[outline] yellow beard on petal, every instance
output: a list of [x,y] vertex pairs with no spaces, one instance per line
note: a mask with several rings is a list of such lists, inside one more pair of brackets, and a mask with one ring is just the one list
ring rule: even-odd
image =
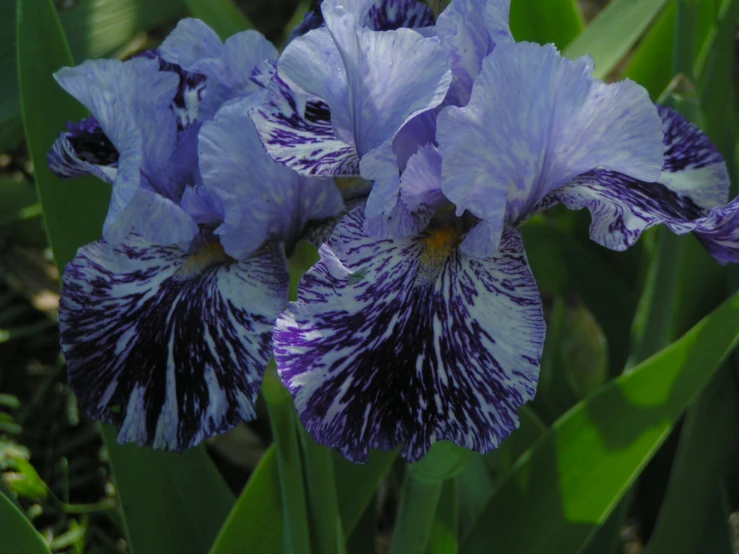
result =
[[456,249],[460,241],[461,236],[461,232],[457,229],[453,227],[441,227],[429,231],[428,236],[422,240],[422,246],[423,250],[420,256],[419,265],[416,281],[419,284],[426,284],[434,280],[445,263]]
[[209,268],[216,265],[223,265],[229,263],[232,259],[226,254],[222,245],[217,242],[211,242],[203,245],[199,247],[190,255],[177,272],[177,276],[182,279],[188,279],[199,275],[204,271]]

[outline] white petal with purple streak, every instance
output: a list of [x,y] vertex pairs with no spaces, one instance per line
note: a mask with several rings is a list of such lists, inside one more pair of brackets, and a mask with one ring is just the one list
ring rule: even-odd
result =
[[81,248],[76,258],[66,267],[60,309],[61,344],[68,366],[69,381],[82,407],[92,417],[117,426],[119,443],[134,442],[158,448],[181,451],[255,416],[253,407],[271,351],[272,325],[287,300],[287,275],[284,258],[277,246],[268,246],[244,262],[229,261],[215,244],[191,256],[174,247],[160,247],[133,235],[123,244],[114,247],[101,240]]
[[298,298],[278,320],[274,338],[279,375],[294,397],[301,420],[317,441],[340,450],[348,459],[366,462],[370,448],[391,449],[403,443],[403,456],[411,462],[423,456],[435,441],[447,439],[482,453],[495,448],[518,425],[517,408],[534,396],[545,329],[539,296],[517,233],[506,234],[496,256],[483,262],[459,254],[443,233],[402,240],[373,240],[364,235],[361,208],[346,216],[320,251],[321,260],[302,278]]
[[614,171],[597,170],[586,173],[546,197],[541,207],[561,202],[571,209],[589,208],[592,219],[590,234],[592,239],[602,245],[615,250],[623,250],[634,244],[644,230],[655,225],[664,224],[677,233],[695,232],[710,252],[722,263],[735,260],[739,252],[739,231],[735,227],[735,203],[722,207],[728,192],[729,178],[726,166],[718,150],[699,129],[668,108],[659,107],[664,133],[664,166],[657,182],[645,182]]

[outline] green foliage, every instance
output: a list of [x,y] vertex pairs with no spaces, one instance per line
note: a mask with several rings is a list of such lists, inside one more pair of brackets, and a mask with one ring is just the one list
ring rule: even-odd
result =
[[[461,554],[483,552],[487,546],[504,552],[525,552],[529,554],[560,552],[576,552],[605,520],[612,509],[668,435],[675,422],[739,341],[739,294],[736,294],[679,340],[660,353],[602,388],[562,417],[515,467],[484,510],[462,544]],[[531,520],[538,522],[536,532],[530,532]]]
[[558,48],[563,49],[569,44],[583,31],[584,23],[578,4],[575,0],[520,0],[511,3],[510,18],[511,29],[516,40],[543,43],[554,43]]
[[[158,0],[154,3],[143,0],[78,0],[71,3],[71,8],[63,9],[59,14],[62,25],[69,39],[69,45],[75,61],[79,63],[85,59],[111,55],[131,41],[140,32],[153,28],[184,13],[185,7],[182,0]],[[16,0],[0,0],[0,72],[4,77],[0,86],[0,153],[15,147],[24,134],[21,116],[19,85],[15,77],[17,73],[16,38]]]
[[30,554],[50,554],[50,551],[43,539],[14,503],[4,494],[0,491],[0,522],[2,522],[2,533],[0,533],[0,552]]
[[597,78],[605,78],[618,64],[638,40],[653,20],[667,4],[667,0],[612,0],[586,29],[564,50],[565,55],[571,58],[587,55],[593,56],[596,67],[594,74]]

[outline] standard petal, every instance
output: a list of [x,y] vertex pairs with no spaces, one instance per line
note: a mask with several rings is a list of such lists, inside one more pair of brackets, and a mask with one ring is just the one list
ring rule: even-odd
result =
[[539,296],[517,233],[507,233],[496,256],[482,262],[462,255],[454,248],[455,235],[443,229],[408,240],[373,240],[364,235],[361,208],[346,216],[320,251],[321,260],[302,278],[298,298],[278,320],[274,338],[279,375],[294,397],[298,412],[306,428],[320,443],[336,448],[352,461],[366,461],[371,448],[391,449],[403,443],[403,456],[411,462],[421,458],[435,441],[449,439],[460,445],[483,453],[494,449],[518,425],[517,408],[534,396],[545,329]]
[[545,196],[580,175],[596,168],[620,172],[636,179],[651,181],[658,179],[663,159],[661,121],[645,90],[629,80],[609,85],[592,78],[592,62],[587,57],[572,61],[562,58],[553,45],[542,46],[530,43],[498,44],[483,63],[482,70],[475,82],[469,104],[464,108],[448,107],[438,117],[438,140],[443,159],[443,192],[456,205],[459,216],[466,210],[484,220],[500,232],[505,224],[515,225],[524,220]]
[[225,72],[224,79],[232,89],[232,94],[236,96],[247,95],[258,91],[261,87],[250,78],[255,68],[264,62],[277,60],[278,54],[277,49],[260,32],[250,30],[238,33],[227,39],[224,45],[224,68]]
[[454,105],[464,105],[468,102],[473,83],[480,71],[483,59],[492,51],[496,43],[513,42],[508,25],[510,0],[453,0],[439,16],[436,26],[437,33],[449,57],[453,75],[453,81],[450,88],[448,100]]
[[716,207],[725,202],[729,185],[728,171],[720,153],[701,131],[672,110],[660,107],[664,133],[664,167],[657,182],[641,181],[617,172],[601,170],[588,172],[546,197],[543,202],[547,206],[560,201],[571,209],[589,208],[592,219],[590,234],[592,239],[602,245],[615,250],[623,250],[634,244],[644,230],[654,225],[664,224],[677,233],[694,232],[721,263],[734,260],[737,250],[736,238],[739,234],[734,228],[735,202],[725,207]]
[[349,105],[349,93],[347,87],[346,72],[341,54],[327,28],[318,28],[289,43],[278,60],[278,75],[287,85],[289,89],[320,99],[328,105],[331,119],[337,138],[346,143],[352,142],[352,118]]
[[177,64],[189,71],[194,71],[197,64],[205,59],[220,58],[223,53],[223,44],[215,31],[199,19],[187,18],[180,21],[159,47],[159,52],[166,61]]
[[336,137],[328,105],[322,100],[293,91],[281,78],[275,77],[269,84],[269,100],[261,105],[252,109],[250,114],[264,147],[274,160],[292,169],[302,175],[329,176],[351,176],[359,174],[359,156],[353,143],[346,143]]
[[183,450],[255,416],[253,407],[271,351],[272,324],[286,301],[288,280],[284,258],[277,247],[267,247],[245,262],[228,261],[216,244],[188,256],[178,249],[157,246],[134,236],[118,247],[99,241],[82,248],[65,270],[60,310],[61,343],[67,363],[70,384],[86,412],[92,417],[117,426],[119,443],[134,442],[168,450]]
[[242,259],[258,248],[266,238],[289,243],[296,240],[309,220],[326,218],[336,214],[343,206],[341,195],[332,179],[303,178],[295,172],[271,159],[261,146],[259,137],[249,116],[249,110],[261,102],[254,96],[229,103],[221,108],[213,121],[205,123],[200,133],[199,151],[200,167],[204,184],[214,190],[226,192],[240,208],[238,222],[231,221],[226,213],[224,225],[216,230],[228,254],[238,259]]
[[444,49],[437,42],[409,29],[380,32],[354,26],[348,17],[329,19],[324,8],[328,26],[343,58],[349,92],[352,129],[352,135],[361,157],[387,141],[392,140],[403,126],[415,116],[432,109],[441,104],[451,83],[451,74]]
[[[110,207],[103,227],[103,235],[110,243],[121,243],[133,229],[160,244],[176,244],[186,248],[197,232],[197,227],[171,199],[158,195],[166,191],[158,188],[162,164],[170,160],[177,150],[178,125],[176,115],[170,107],[178,90],[180,80],[177,74],[160,70],[159,60],[141,57],[124,62],[113,60],[87,61],[79,66],[60,70],[55,76],[60,85],[90,110],[103,133],[118,153],[117,171],[114,180]],[[160,217],[155,221],[148,219],[147,215]],[[140,90],[146,90],[147,94],[141,95]]]

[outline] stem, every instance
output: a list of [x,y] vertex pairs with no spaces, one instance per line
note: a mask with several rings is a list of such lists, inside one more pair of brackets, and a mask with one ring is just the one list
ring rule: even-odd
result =
[[340,546],[343,541],[334,474],[331,450],[315,442],[302,425],[299,425],[301,439],[305,461],[305,475],[307,482],[309,515],[313,531],[314,545],[317,554],[339,554]]
[[290,396],[281,383],[274,368],[274,364],[270,364],[264,377],[263,394],[268,406],[276,451],[285,524],[284,528],[285,550],[286,554],[311,554],[310,536],[308,524],[305,492],[300,454],[294,410]]
[[389,554],[421,554],[425,553],[435,518],[437,506],[443,486],[443,481],[434,482],[424,481],[414,476],[411,471],[406,471],[397,518]]
[[676,30],[676,39],[674,42],[673,69],[675,74],[681,73],[691,79],[694,77],[694,68],[697,52],[697,27],[696,23],[699,18],[700,0],[678,0],[677,7],[675,28]]

